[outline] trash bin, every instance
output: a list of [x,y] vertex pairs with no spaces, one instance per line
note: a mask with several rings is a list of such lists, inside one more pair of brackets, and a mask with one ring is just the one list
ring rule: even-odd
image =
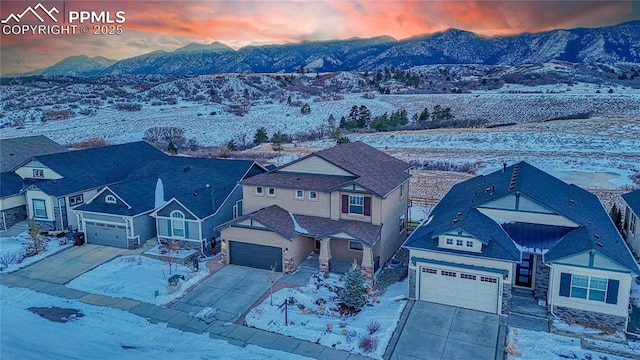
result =
[[74,245],[77,246],[79,246],[84,245],[85,241],[85,234],[80,232],[73,234],[74,241]]

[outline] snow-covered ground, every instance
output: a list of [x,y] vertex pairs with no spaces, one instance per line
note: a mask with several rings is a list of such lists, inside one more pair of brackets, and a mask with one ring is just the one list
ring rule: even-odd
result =
[[12,272],[23,268],[33,263],[52,255],[65,248],[74,245],[65,238],[43,236],[48,245],[46,251],[40,253],[34,256],[26,257],[26,247],[31,240],[26,230],[25,232],[12,237],[0,238],[0,272]]
[[[406,304],[407,288],[407,280],[392,285],[387,288],[386,292],[378,296],[376,302],[370,298],[367,305],[358,313],[352,316],[341,316],[337,310],[340,300],[336,293],[336,289],[343,286],[340,276],[332,273],[328,279],[320,278],[319,284],[314,276],[306,286],[298,288],[288,288],[277,291],[273,295],[273,307],[270,298],[265,299],[263,303],[251,310],[245,319],[248,325],[254,327],[335,348],[376,358],[381,358],[397,325],[400,316]],[[380,326],[371,336],[377,340],[377,347],[372,352],[364,352],[359,345],[361,338],[370,334],[368,326],[376,322]],[[288,307],[288,315],[289,325],[285,325],[284,314],[279,306],[286,301],[292,302]],[[319,303],[320,298],[326,302],[323,309]],[[330,323],[331,329],[327,331]],[[302,310],[303,305],[306,310]]]
[[[121,310],[84,304],[78,301],[62,299],[25,289],[0,286],[0,301],[2,312],[0,347],[0,356],[4,359],[115,359],[123,360],[154,359],[232,359],[265,360],[280,359],[284,360],[309,359],[297,355],[250,345],[243,347],[234,346],[224,341],[211,339],[206,335],[190,333],[167,327],[164,323],[152,324],[145,319]],[[28,310],[29,307],[53,307],[51,306],[80,310],[83,315],[64,323],[50,321]]]
[[[206,266],[200,266],[198,271],[194,272],[184,265],[173,264],[171,275],[169,271],[169,265],[165,262],[144,256],[126,256],[118,257],[72,280],[67,286],[76,289],[92,293],[138,300],[158,305],[166,304],[182,296],[188,288],[210,274]],[[175,288],[168,285],[168,278],[175,274],[183,275],[185,279],[180,281]]]
[[515,350],[517,354],[506,355],[508,360],[551,360],[574,359],[587,360],[591,359],[596,360],[624,360],[625,358],[582,349],[580,339],[553,334],[545,332],[540,332],[516,328],[510,328],[507,341],[514,345]]

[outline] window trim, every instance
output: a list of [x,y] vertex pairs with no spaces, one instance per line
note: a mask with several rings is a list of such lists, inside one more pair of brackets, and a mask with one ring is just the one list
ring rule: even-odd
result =
[[[170,213],[171,223],[171,236],[176,237],[185,238],[186,231],[185,229],[188,225],[186,222],[184,213],[178,210],[175,210]],[[176,234],[175,229],[182,231],[182,234]],[[181,228],[175,226],[178,224],[181,224]]]
[[[605,303],[607,295],[608,287],[608,279],[595,277],[591,276],[573,274],[571,279],[570,288],[570,298],[601,302]],[[604,289],[595,287],[593,282],[600,282],[600,281],[604,283]],[[586,280],[586,285],[578,284],[574,284],[578,280],[582,281]],[[596,299],[591,295],[596,294],[601,294],[602,299],[599,299],[600,295]],[[584,291],[584,297],[578,295],[577,291]]]
[[294,190],[294,199],[300,200],[304,200],[304,190]]
[[454,244],[453,239],[454,238],[446,238],[445,243],[447,245],[452,245]]
[[105,196],[105,203],[112,204],[116,204],[117,201],[116,200],[115,196],[111,194],[109,194]]
[[44,169],[39,169],[33,168],[35,169],[32,169],[33,178],[40,178],[40,179],[45,177],[44,174]]
[[472,240],[466,240],[465,244],[467,248],[473,248],[474,246],[474,241]]
[[254,194],[258,196],[264,196],[264,188],[261,186],[256,186],[254,189]]
[[[349,250],[354,251],[363,251],[364,247],[364,246],[360,241],[354,240],[349,240],[348,246]],[[353,244],[358,244],[355,246],[351,245]]]
[[456,246],[460,246],[460,247],[464,246],[464,241],[461,239],[456,239]]
[[[42,199],[32,199],[32,208],[33,206],[32,214],[34,219],[48,219],[46,200]],[[38,215],[36,211],[37,210],[42,210],[44,211],[44,215]],[[42,208],[40,209],[36,206],[36,203],[42,205]]]
[[271,197],[276,197],[277,192],[275,187],[268,187],[267,190],[266,196]]
[[[318,196],[316,191],[308,191],[308,199],[311,201],[318,201]],[[313,193],[313,197],[312,195]]]
[[69,199],[69,206],[75,206],[84,203],[83,194],[79,194],[79,195],[70,196]]

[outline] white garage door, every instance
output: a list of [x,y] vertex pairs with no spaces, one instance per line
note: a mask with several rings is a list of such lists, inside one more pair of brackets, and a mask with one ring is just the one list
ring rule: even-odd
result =
[[499,293],[498,290],[498,278],[496,277],[482,275],[469,272],[448,270],[435,267],[421,267],[420,274],[420,300],[422,300],[492,313],[497,313]]

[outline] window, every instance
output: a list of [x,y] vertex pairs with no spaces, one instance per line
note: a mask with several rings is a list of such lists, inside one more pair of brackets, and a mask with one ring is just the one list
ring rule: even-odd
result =
[[116,203],[116,198],[112,195],[107,195],[105,198],[105,203],[114,204]]
[[304,191],[302,190],[295,190],[294,195],[295,199],[304,199]]
[[628,218],[630,218],[629,225],[629,231],[632,235],[633,234],[635,233],[636,221],[636,217],[633,215],[632,215]]
[[456,245],[459,246],[463,246],[463,240],[459,239],[456,240]]
[[404,185],[401,185],[399,189],[400,192],[399,199],[402,200],[404,196]]
[[234,219],[243,215],[242,199],[236,202],[236,203],[233,207],[233,217]]
[[584,276],[577,275],[573,275],[571,281],[571,290],[570,297],[593,300],[596,301],[604,302],[606,297],[607,283],[607,279]]
[[271,197],[275,197],[276,195],[276,189],[272,187],[269,187],[268,190],[267,195]]
[[474,242],[471,240],[467,240],[466,243],[466,247],[472,247],[474,246]]
[[176,210],[176,211],[171,212],[170,216],[171,218],[171,230],[172,236],[183,237],[185,237],[185,227],[184,214],[181,212]]
[[422,272],[425,273],[433,274],[437,274],[437,270],[436,269],[428,268],[422,268]]
[[475,280],[476,280],[476,275],[468,274],[461,273],[460,276],[462,279]]
[[361,242],[357,241],[349,241],[349,249],[352,250],[361,251],[363,250],[363,246]]
[[47,218],[46,204],[45,200],[39,199],[32,199],[33,209],[33,217],[36,218]]
[[456,273],[454,272],[449,271],[441,270],[441,275],[451,277],[456,277]]
[[44,178],[44,170],[42,169],[33,169],[33,177],[36,178]]
[[447,238],[446,240],[446,244],[449,245],[453,245],[453,239],[451,238]]
[[351,196],[350,194],[349,199],[349,213],[354,214],[363,214],[364,212],[364,200],[363,196]]
[[265,193],[264,192],[263,187],[259,186],[258,185],[255,189],[255,194],[261,196]]
[[83,203],[83,195],[81,194],[79,195],[69,197],[69,205],[72,206],[77,205]]
[[497,279],[496,278],[481,276],[481,277],[480,281],[482,282],[493,283],[497,283]]
[[316,201],[317,201],[317,192],[315,191],[310,191],[309,190],[308,195],[309,200]]

